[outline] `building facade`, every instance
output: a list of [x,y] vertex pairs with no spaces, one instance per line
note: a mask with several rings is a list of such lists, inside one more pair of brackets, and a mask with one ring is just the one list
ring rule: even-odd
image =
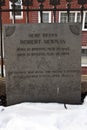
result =
[[[84,0],[85,2],[84,6],[83,11],[81,11],[82,7],[82,5],[77,2],[82,1],[80,0],[70,0],[71,1],[70,4],[69,21],[68,20],[67,10],[68,6],[68,2],[69,0],[60,0],[60,1],[56,7],[58,9],[55,14],[56,20],[55,22],[60,23],[74,22],[78,22],[82,24],[82,49],[81,47],[82,52],[81,61],[82,73],[83,75],[87,75],[87,4],[86,0]],[[13,7],[13,2],[10,2],[13,0],[5,0],[5,4],[6,5],[2,6],[2,24],[6,24],[25,23],[39,23],[41,22],[41,18],[40,11],[37,10],[40,8],[40,4],[41,3],[37,2],[41,0],[30,0],[28,1],[33,1],[31,5],[29,7],[24,5],[22,0],[14,0],[16,1],[15,4],[15,22],[14,19],[14,12],[12,11]],[[44,11],[43,12],[43,23],[54,23],[54,14],[53,10],[49,10],[55,8],[54,7],[51,3],[50,5],[50,0],[43,0],[44,2],[42,3]],[[31,9],[31,10],[33,11],[27,11],[26,12],[26,8]],[[33,8],[34,9],[36,10],[32,10]],[[18,10],[19,8],[19,12]],[[22,8],[22,12],[21,10]],[[48,10],[46,10],[47,8]]]

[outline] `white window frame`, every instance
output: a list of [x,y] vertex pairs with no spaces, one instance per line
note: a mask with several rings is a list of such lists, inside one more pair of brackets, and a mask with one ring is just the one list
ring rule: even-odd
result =
[[[21,15],[19,16],[20,15],[15,15],[15,19],[23,19],[23,12],[21,10]],[[10,14],[10,19],[13,19],[13,16],[11,11]],[[12,4],[9,0],[9,8],[12,9],[11,4]],[[22,2],[22,0],[21,1],[21,9],[23,9]]]
[[82,31],[87,31],[87,27],[86,29],[84,28],[85,22],[85,18],[87,11],[84,11],[83,16],[83,22],[82,27]]
[[[49,15],[49,23],[51,23],[51,11],[43,11],[43,13],[48,13]],[[38,12],[38,23],[41,23],[40,12]]]
[[[75,13],[75,21],[73,22],[77,22],[77,14],[81,12],[79,11],[70,11],[71,13]],[[59,23],[61,23],[61,13],[67,13],[67,11],[59,11]]]
[[[87,56],[84,55],[84,57],[82,54],[81,59],[81,66],[83,67],[87,67],[87,63],[83,64],[82,62],[83,58],[86,58],[87,60]],[[82,49],[87,49],[87,46],[82,46]]]
[[[5,78],[6,76],[6,74],[5,65],[3,65],[3,71]],[[1,64],[0,66],[0,77],[1,75]]]

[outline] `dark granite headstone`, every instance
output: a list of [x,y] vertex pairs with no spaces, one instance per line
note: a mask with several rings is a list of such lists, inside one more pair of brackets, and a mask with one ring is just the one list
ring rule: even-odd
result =
[[5,25],[5,47],[6,69],[6,79],[7,85],[6,89],[7,99],[7,105],[9,105],[24,102],[55,102],[77,104],[81,103],[81,92],[80,88],[81,84],[81,28],[79,24],[58,24],[54,23],[56,24],[26,24],[19,25],[21,24],[13,25]]

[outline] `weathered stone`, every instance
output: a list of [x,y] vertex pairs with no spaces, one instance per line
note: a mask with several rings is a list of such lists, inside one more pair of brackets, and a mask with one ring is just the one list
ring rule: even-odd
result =
[[6,85],[5,78],[0,77],[0,96],[5,95],[6,95]]
[[29,101],[34,102],[51,102],[70,103],[74,104],[76,103],[80,103],[81,101],[81,29],[79,24],[26,24],[20,25],[16,24],[18,25],[5,25],[5,47],[6,69],[6,75],[7,81],[6,79],[7,85],[6,89],[7,99],[7,104],[9,105],[17,103]]

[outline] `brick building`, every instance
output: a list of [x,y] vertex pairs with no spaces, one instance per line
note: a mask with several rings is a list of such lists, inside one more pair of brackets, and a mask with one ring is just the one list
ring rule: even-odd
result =
[[[84,4],[83,18],[82,21],[82,51],[81,62],[82,70],[82,74],[87,74],[87,4]],[[25,11],[15,11],[15,23],[27,23],[27,18],[29,19],[28,23],[40,23],[40,12],[38,11],[31,11],[28,13]],[[68,22],[67,8],[67,4],[68,4],[67,0],[60,0],[60,4],[56,6],[57,8],[58,9],[62,11],[56,11],[56,21],[57,23],[61,23],[61,22],[63,23]],[[81,23],[81,6],[82,5],[78,4],[78,0],[71,0],[71,6],[70,8],[75,10],[72,11],[71,9],[69,17],[69,22],[77,22]],[[8,24],[13,23],[14,25],[14,20],[13,13],[8,11],[3,11],[2,14],[2,23],[4,24]],[[43,11],[43,23],[54,23],[54,18],[53,11]],[[18,2],[15,3],[15,8],[18,9],[26,9],[26,6],[23,6],[22,2],[24,1],[21,0],[14,0]],[[7,9],[11,9],[13,8],[12,3],[10,0],[5,0],[5,6],[2,7],[3,10]],[[50,0],[46,0],[43,2],[44,8],[45,9],[53,9],[54,7],[54,6],[50,4]],[[39,4],[38,1],[39,0],[30,0],[33,1],[33,5],[28,7],[30,8],[28,9],[39,9],[40,2]],[[87,0],[83,0],[85,1]]]

